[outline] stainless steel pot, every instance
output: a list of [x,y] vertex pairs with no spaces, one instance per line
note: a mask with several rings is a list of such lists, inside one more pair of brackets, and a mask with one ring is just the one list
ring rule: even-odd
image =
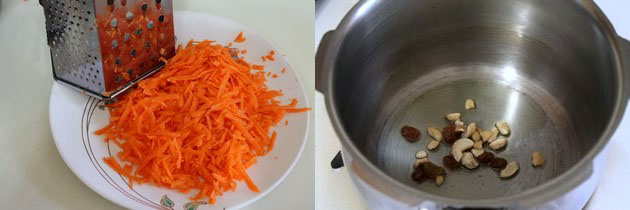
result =
[[[629,94],[630,45],[619,37],[600,9],[591,0],[492,0],[458,1],[453,0],[391,1],[366,0],[358,3],[345,17],[336,30],[326,33],[318,49],[316,61],[316,88],[325,95],[329,116],[343,146],[343,158],[357,186],[375,208],[462,207],[529,208],[535,207],[556,208],[577,203],[584,204],[592,192],[602,165],[594,162],[619,124],[627,103]],[[519,162],[521,170],[514,178],[501,181],[495,171],[487,169],[448,171],[444,186],[438,187],[429,181],[418,185],[410,179],[415,151],[425,148],[429,138],[424,131],[421,141],[412,143],[404,141],[399,132],[402,125],[411,125],[424,130],[430,125],[443,126],[445,113],[462,112],[463,121],[473,121],[487,129],[497,120],[507,120],[513,128],[507,148],[497,155]],[[531,168],[530,156],[533,151],[543,152],[548,161],[542,169]],[[441,158],[450,151],[444,144],[435,152],[428,153],[431,160],[441,164]],[[464,101],[467,97],[476,99],[478,108],[472,111],[464,111]]]

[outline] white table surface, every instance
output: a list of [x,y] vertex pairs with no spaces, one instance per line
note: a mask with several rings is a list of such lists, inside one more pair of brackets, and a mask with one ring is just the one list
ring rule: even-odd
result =
[[[367,209],[366,204],[358,194],[356,189],[352,183],[345,167],[334,171],[330,167],[330,161],[340,149],[340,144],[337,136],[329,120],[322,93],[316,93],[315,97],[316,119],[316,127],[315,148],[316,158],[315,162],[316,184],[315,192],[317,209]],[[603,174],[603,178],[585,209],[623,209],[627,200],[630,196],[630,190],[626,189],[630,186],[630,139],[630,106],[626,111],[623,119],[609,145],[609,154]],[[335,28],[346,13],[359,0],[320,0],[316,4],[315,37],[315,46],[317,47],[324,33]],[[630,40],[630,0],[595,0],[613,24],[618,34]]]
[[[55,148],[49,127],[48,112],[48,103],[51,87],[53,83],[50,56],[46,40],[43,11],[37,0],[0,0],[0,83],[0,209],[120,209],[123,208],[103,198],[84,185],[66,166]],[[307,90],[310,104],[313,105],[314,83],[314,61],[313,30],[314,2],[310,0],[275,0],[271,1],[245,0],[234,1],[230,0],[197,1],[174,0],[174,10],[188,10],[207,13],[232,19],[245,25],[256,31],[284,53],[292,63]],[[245,209],[314,209],[314,152],[313,127],[312,127],[303,153],[297,164],[282,183],[260,200],[246,207]],[[311,112],[312,120],[315,112]]]

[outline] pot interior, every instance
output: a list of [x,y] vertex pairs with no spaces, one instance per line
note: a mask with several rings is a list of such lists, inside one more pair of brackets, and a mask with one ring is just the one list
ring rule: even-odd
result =
[[[400,182],[426,192],[455,199],[493,199],[516,194],[549,181],[565,172],[585,156],[597,142],[611,119],[618,93],[617,71],[612,48],[604,30],[590,13],[573,1],[535,1],[495,0],[461,1],[425,0],[421,1],[369,1],[356,11],[344,31],[344,39],[336,57],[333,81],[334,105],[353,144],[374,164],[387,174]],[[419,185],[410,179],[415,151],[425,150],[430,138],[425,130],[429,126],[443,127],[448,123],[443,116],[452,112],[460,112],[465,123],[474,122],[485,130],[490,129],[497,120],[507,120],[512,130],[506,149],[493,153],[508,160],[516,160],[520,166],[518,174],[511,179],[501,180],[497,173],[484,165],[475,170],[448,170],[444,185],[438,187],[430,180]],[[400,134],[400,130],[406,124],[422,130],[421,141],[408,143]],[[430,161],[442,166],[442,157],[449,153],[450,147],[442,143],[435,151],[428,152]],[[541,152],[548,161],[542,168],[532,168],[531,163],[531,152]],[[464,110],[464,100],[476,99],[477,108],[470,111]]]

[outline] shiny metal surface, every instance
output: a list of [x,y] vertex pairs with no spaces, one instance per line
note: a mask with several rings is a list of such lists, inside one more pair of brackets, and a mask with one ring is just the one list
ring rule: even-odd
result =
[[[626,87],[628,73],[622,72],[616,34],[599,9],[591,1],[539,1],[509,0],[451,1],[430,0],[426,1],[362,1],[350,12],[335,31],[326,35],[317,54],[317,89],[325,93],[331,118],[348,156],[352,157],[354,167],[349,167],[360,180],[383,194],[414,207],[428,200],[455,206],[502,207],[535,206],[565,194],[591,176],[593,159],[603,147],[616,127],[627,102]],[[443,126],[445,113],[462,112],[464,122],[475,121],[487,130],[495,120],[507,120],[513,128],[507,149],[497,154],[520,163],[522,169],[514,179],[500,180],[494,171],[483,168],[472,171],[461,169],[447,175],[445,185],[439,188],[430,183],[416,184],[409,179],[414,152],[425,147],[429,137],[424,131],[428,125]],[[422,141],[411,144],[403,140],[398,133],[401,126],[407,124],[420,128],[423,132]],[[529,166],[529,155],[535,151],[541,152],[549,159],[543,169],[534,169]],[[465,112],[463,105],[467,97],[478,101],[478,109]],[[430,152],[429,157],[437,163],[448,150],[443,144],[437,152]]]

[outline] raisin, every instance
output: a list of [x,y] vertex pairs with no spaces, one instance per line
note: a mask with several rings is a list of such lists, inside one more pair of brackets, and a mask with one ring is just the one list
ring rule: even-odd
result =
[[415,142],[419,140],[420,138],[420,131],[417,129],[413,127],[409,126],[403,126],[402,130],[401,128],[401,133],[404,138],[408,141],[411,142]]
[[412,174],[412,179],[417,182],[420,183],[424,181],[426,175],[423,170],[423,167],[417,167],[419,168],[415,168],[414,172]]
[[446,173],[444,168],[436,165],[430,162],[426,162],[428,163],[423,164],[423,170],[427,177],[432,178],[432,179],[440,175],[445,175]]
[[498,169],[501,170],[505,168],[507,164],[507,161],[505,159],[501,158],[494,158],[490,163],[490,167],[494,169]]
[[460,163],[456,161],[456,160],[452,155],[448,155],[443,157],[443,164],[446,168],[451,169],[456,169],[460,167]]
[[443,128],[443,135],[444,141],[448,144],[452,144],[457,140],[460,138],[462,133],[460,132],[455,131],[456,127],[454,124],[449,124]]
[[477,158],[480,163],[485,164],[491,163],[491,161],[493,161],[495,159],[493,154],[490,152],[485,152],[478,157]]

